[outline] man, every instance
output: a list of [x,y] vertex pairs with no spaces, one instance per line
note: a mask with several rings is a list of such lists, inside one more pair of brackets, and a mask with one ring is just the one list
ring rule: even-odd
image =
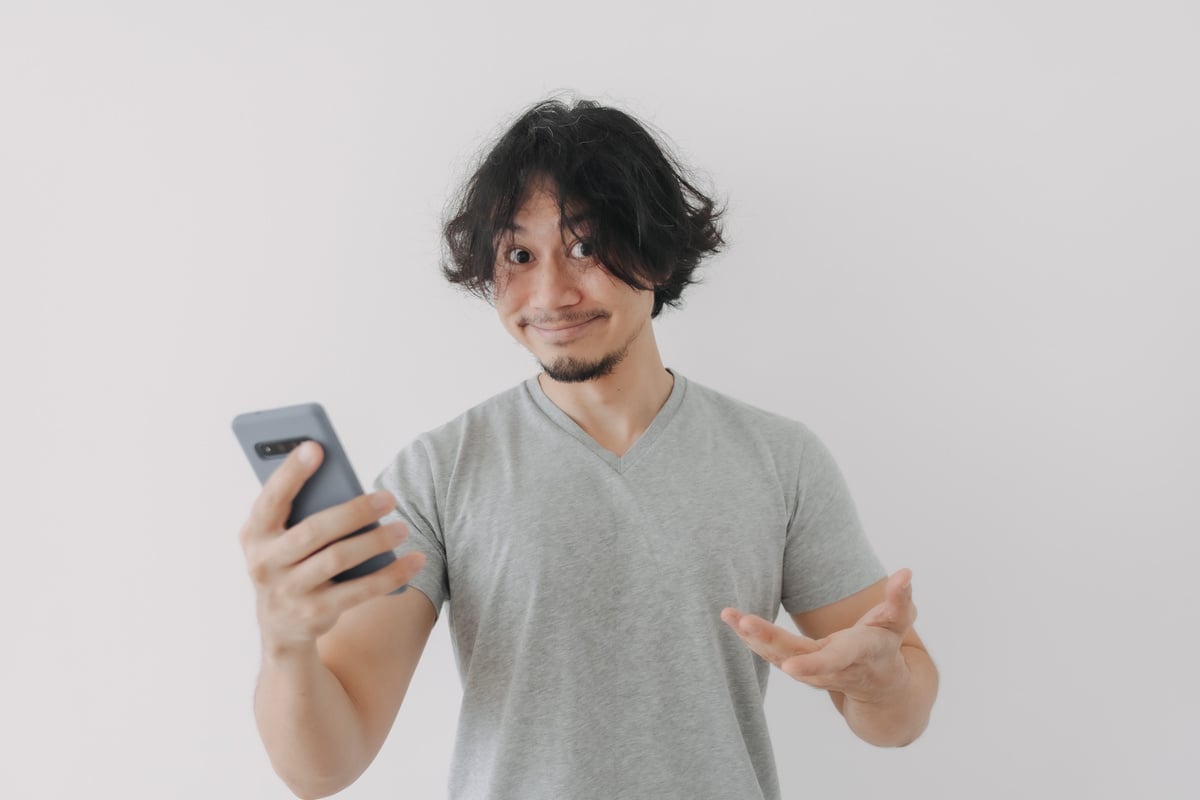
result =
[[[770,666],[827,692],[855,734],[881,747],[907,745],[924,731],[936,692],[937,673],[916,632],[908,569],[888,576],[866,540],[842,476],[824,444],[802,424],[748,406],[663,367],[651,320],[679,299],[702,258],[722,246],[718,211],[640,124],[620,111],[590,103],[545,102],[530,109],[501,137],[469,182],[447,230],[446,277],[493,302],[504,327],[542,365],[540,374],[483,403],[406,447],[374,482],[377,492],[309,517],[283,535],[291,500],[320,461],[319,446],[295,451],[266,484],[241,535],[258,595],[264,654],[255,708],[261,735],[277,771],[301,797],[323,797],[352,783],[377,755],[394,721],[437,614],[446,602],[464,693],[449,787],[453,798],[779,798],[780,792],[762,704]],[[333,585],[329,577],[390,547],[401,557],[368,577]],[[339,537],[383,516],[394,519],[373,532],[338,542]],[[781,605],[790,612],[802,636],[771,624]],[[406,582],[415,591],[388,593]]]

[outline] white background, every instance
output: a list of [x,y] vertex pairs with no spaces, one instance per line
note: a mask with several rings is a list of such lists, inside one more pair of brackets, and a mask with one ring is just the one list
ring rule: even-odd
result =
[[[910,748],[878,750],[854,738],[825,696],[774,671],[766,700],[785,797],[1195,797],[1196,687],[1198,504],[1200,125],[1200,14],[1191,2],[841,2],[781,4],[508,2],[407,10],[387,2],[52,3],[5,0],[0,18],[0,316],[3,326],[3,632],[0,791],[5,797],[283,798],[291,795],[271,770],[251,713],[259,657],[253,595],[236,535],[259,487],[229,428],[236,413],[313,400],[325,404],[365,486],[408,440],[532,374],[535,362],[506,335],[488,306],[454,291],[438,274],[440,213],[477,154],[525,106],[562,88],[619,105],[656,127],[728,205],[728,250],[657,329],[665,362],[691,379],[809,424],[829,445],[847,477],[872,541],[888,568],[912,567],[920,630],[942,674],[930,729]],[[386,748],[345,798],[443,797],[460,692],[445,621],[439,621]]]

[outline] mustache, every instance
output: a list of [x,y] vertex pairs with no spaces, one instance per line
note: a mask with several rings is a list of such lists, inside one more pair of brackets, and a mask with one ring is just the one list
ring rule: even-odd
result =
[[518,324],[523,327],[531,324],[540,327],[560,327],[580,324],[595,318],[608,317],[607,313],[596,311],[591,312],[576,312],[552,316],[544,315],[529,317],[522,317],[518,320]]

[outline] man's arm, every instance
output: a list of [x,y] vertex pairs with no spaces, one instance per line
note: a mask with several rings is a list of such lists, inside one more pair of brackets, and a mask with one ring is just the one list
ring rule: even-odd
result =
[[393,597],[390,593],[423,570],[427,557],[423,552],[407,553],[381,569],[338,585],[330,581],[340,572],[401,544],[408,534],[402,522],[363,532],[364,526],[389,511],[397,503],[394,493],[377,491],[316,512],[288,528],[287,521],[296,497],[323,462],[324,451],[316,442],[306,442],[292,450],[264,484],[239,535],[256,596],[263,657],[254,703],[255,720],[274,769],[299,797],[324,797],[355,781],[376,756],[400,706],[438,612],[429,597],[414,589]]
[[295,651],[264,651],[254,707],[259,731],[275,771],[299,798],[323,798],[340,791],[357,779],[376,757],[394,722],[437,616],[432,604],[422,592],[411,588],[398,596],[379,597],[344,612],[332,629],[310,647]]
[[927,727],[938,684],[938,672],[912,625],[917,613],[911,599],[911,571],[904,569],[862,591],[822,608],[791,615],[802,635],[797,636],[754,615],[744,615],[732,608],[723,610],[722,617],[753,651],[797,680],[826,690],[854,733],[864,740],[878,746],[903,746],[912,743]]

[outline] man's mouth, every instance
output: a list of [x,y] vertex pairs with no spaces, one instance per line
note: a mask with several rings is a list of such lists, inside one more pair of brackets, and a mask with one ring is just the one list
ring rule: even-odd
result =
[[527,322],[526,326],[533,329],[536,335],[540,338],[553,342],[561,343],[573,339],[576,335],[584,333],[591,323],[603,318],[602,314],[579,321],[567,320],[559,321]]
[[556,320],[525,320],[521,322],[522,326],[529,326],[545,331],[560,331],[582,326],[587,323],[604,316],[603,314],[594,314],[587,317],[578,319],[572,318],[567,318]]
[[594,317],[581,322],[562,324],[536,324],[530,323],[534,327],[544,331],[563,331],[578,327],[585,324],[596,318]]

